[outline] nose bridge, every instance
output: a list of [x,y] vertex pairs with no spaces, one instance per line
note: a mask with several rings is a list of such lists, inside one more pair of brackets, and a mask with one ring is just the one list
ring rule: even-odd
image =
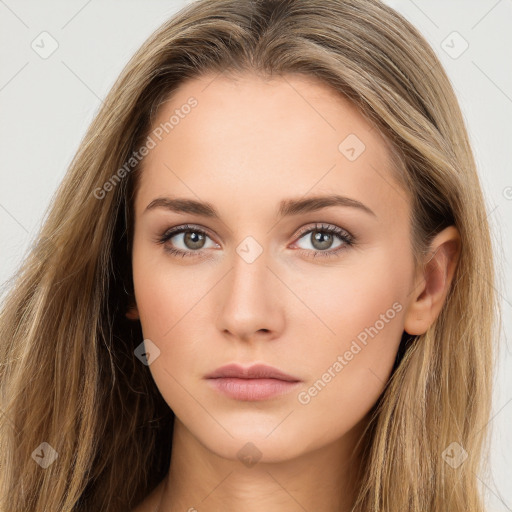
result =
[[270,272],[268,268],[268,251],[263,249],[263,245],[258,242],[252,237],[246,237],[236,248],[233,258],[233,267],[229,281],[230,283],[230,296],[236,299],[236,303],[240,305],[257,302],[261,305],[266,299],[269,283]]
[[277,330],[280,324],[278,320],[280,313],[278,307],[278,292],[273,281],[274,276],[268,267],[269,263],[268,252],[255,238],[248,236],[239,243],[232,255],[232,268],[225,280],[223,294],[224,300],[221,306],[220,323],[221,330],[227,330],[238,337],[243,338],[249,338],[260,330],[269,331]]

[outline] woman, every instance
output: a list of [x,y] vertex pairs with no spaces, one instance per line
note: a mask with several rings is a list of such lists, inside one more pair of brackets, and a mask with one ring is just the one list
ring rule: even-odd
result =
[[378,0],[200,0],[183,9],[153,34],[130,61],[108,95],[69,168],[32,253],[23,266],[1,313],[1,510],[146,511],[202,510],[459,511],[484,511],[477,484],[482,467],[490,408],[495,307],[493,258],[484,202],[461,112],[446,74],[426,41],[404,18]]

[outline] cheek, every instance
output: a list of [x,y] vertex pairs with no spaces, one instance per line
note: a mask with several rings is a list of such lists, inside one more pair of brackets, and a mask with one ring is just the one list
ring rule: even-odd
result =
[[[383,251],[370,261],[366,260],[359,270],[354,265],[339,271],[334,279],[332,274],[315,280],[315,287],[303,288],[303,300],[325,325],[315,322],[308,323],[307,334],[303,333],[303,339],[316,340],[315,345],[303,345],[307,355],[309,382],[303,389],[302,399],[298,397],[299,403],[316,410],[329,410],[333,403],[338,405],[328,413],[341,422],[350,410],[351,422],[365,415],[381,394],[390,375],[403,331],[405,304],[406,276],[404,263]],[[325,336],[319,336],[317,332],[325,332]]]
[[148,339],[158,347],[159,354],[148,367],[158,389],[169,406],[179,417],[183,416],[193,423],[204,422],[201,409],[195,406],[189,395],[184,389],[190,389],[190,383],[200,378],[204,361],[198,355],[207,353],[201,343],[201,335],[206,319],[200,320],[201,302],[211,285],[195,276],[191,281],[190,270],[177,268],[163,262],[154,261],[150,264],[143,260],[144,254],[134,253],[133,264],[133,273],[135,293],[144,339]]
[[307,339],[312,339],[313,330],[317,331],[316,338],[322,338],[337,350],[343,349],[349,341],[358,338],[363,344],[370,328],[375,325],[381,335],[375,339],[385,338],[402,332],[400,311],[404,309],[405,292],[408,288],[406,275],[402,261],[397,261],[393,254],[382,251],[375,251],[372,255],[347,264],[338,268],[332,267],[315,272],[313,277],[302,274],[299,280],[290,275],[288,279],[295,284],[294,290],[307,308],[298,307],[294,316],[298,319],[307,313],[309,320],[307,330],[311,332]]
[[176,325],[198,312],[193,308],[208,291],[207,275],[200,279],[196,272],[191,271],[191,267],[181,267],[176,263],[172,263],[171,256],[165,256],[161,247],[157,252],[147,244],[135,241],[132,259],[134,287],[136,301],[144,336],[148,338],[163,341],[171,337]]
[[154,256],[156,252],[135,245],[133,256],[133,276],[136,301],[144,338],[152,341],[160,351],[159,357],[149,366],[154,379],[170,406],[176,397],[183,395],[182,389],[172,376],[182,383],[187,379],[199,378],[204,373],[204,359],[211,347],[210,337],[205,336],[205,327],[211,325],[211,319],[207,315],[207,306],[212,288],[218,278],[206,264],[195,270],[189,266],[181,266],[161,254]]

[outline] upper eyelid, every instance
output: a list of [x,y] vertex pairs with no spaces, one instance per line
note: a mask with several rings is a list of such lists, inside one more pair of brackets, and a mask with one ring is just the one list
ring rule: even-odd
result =
[[352,234],[347,230],[334,224],[317,222],[312,225],[307,225],[303,228],[300,228],[296,235],[302,237],[303,235],[315,230],[320,231],[325,230],[335,234],[342,235],[346,234],[349,238],[354,238]]
[[209,230],[200,226],[193,225],[189,224],[179,225],[165,230],[161,236],[161,238],[167,238],[189,231],[197,231],[203,233],[213,239],[214,238],[211,234]]

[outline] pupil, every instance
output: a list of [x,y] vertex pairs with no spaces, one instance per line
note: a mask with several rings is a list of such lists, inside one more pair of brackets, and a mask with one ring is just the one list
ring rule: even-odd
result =
[[[315,244],[319,243],[320,245],[319,249],[326,249],[330,247],[332,235],[324,232],[318,231],[314,231],[316,232],[313,232],[314,237],[313,238],[314,241],[313,246],[317,247],[316,246]],[[324,238],[324,241],[322,241],[322,238]]]
[[202,234],[194,232],[188,232],[186,233],[185,234],[185,243],[189,242],[193,245],[192,246],[191,248],[197,249],[202,247],[202,242],[204,242],[204,239]]

